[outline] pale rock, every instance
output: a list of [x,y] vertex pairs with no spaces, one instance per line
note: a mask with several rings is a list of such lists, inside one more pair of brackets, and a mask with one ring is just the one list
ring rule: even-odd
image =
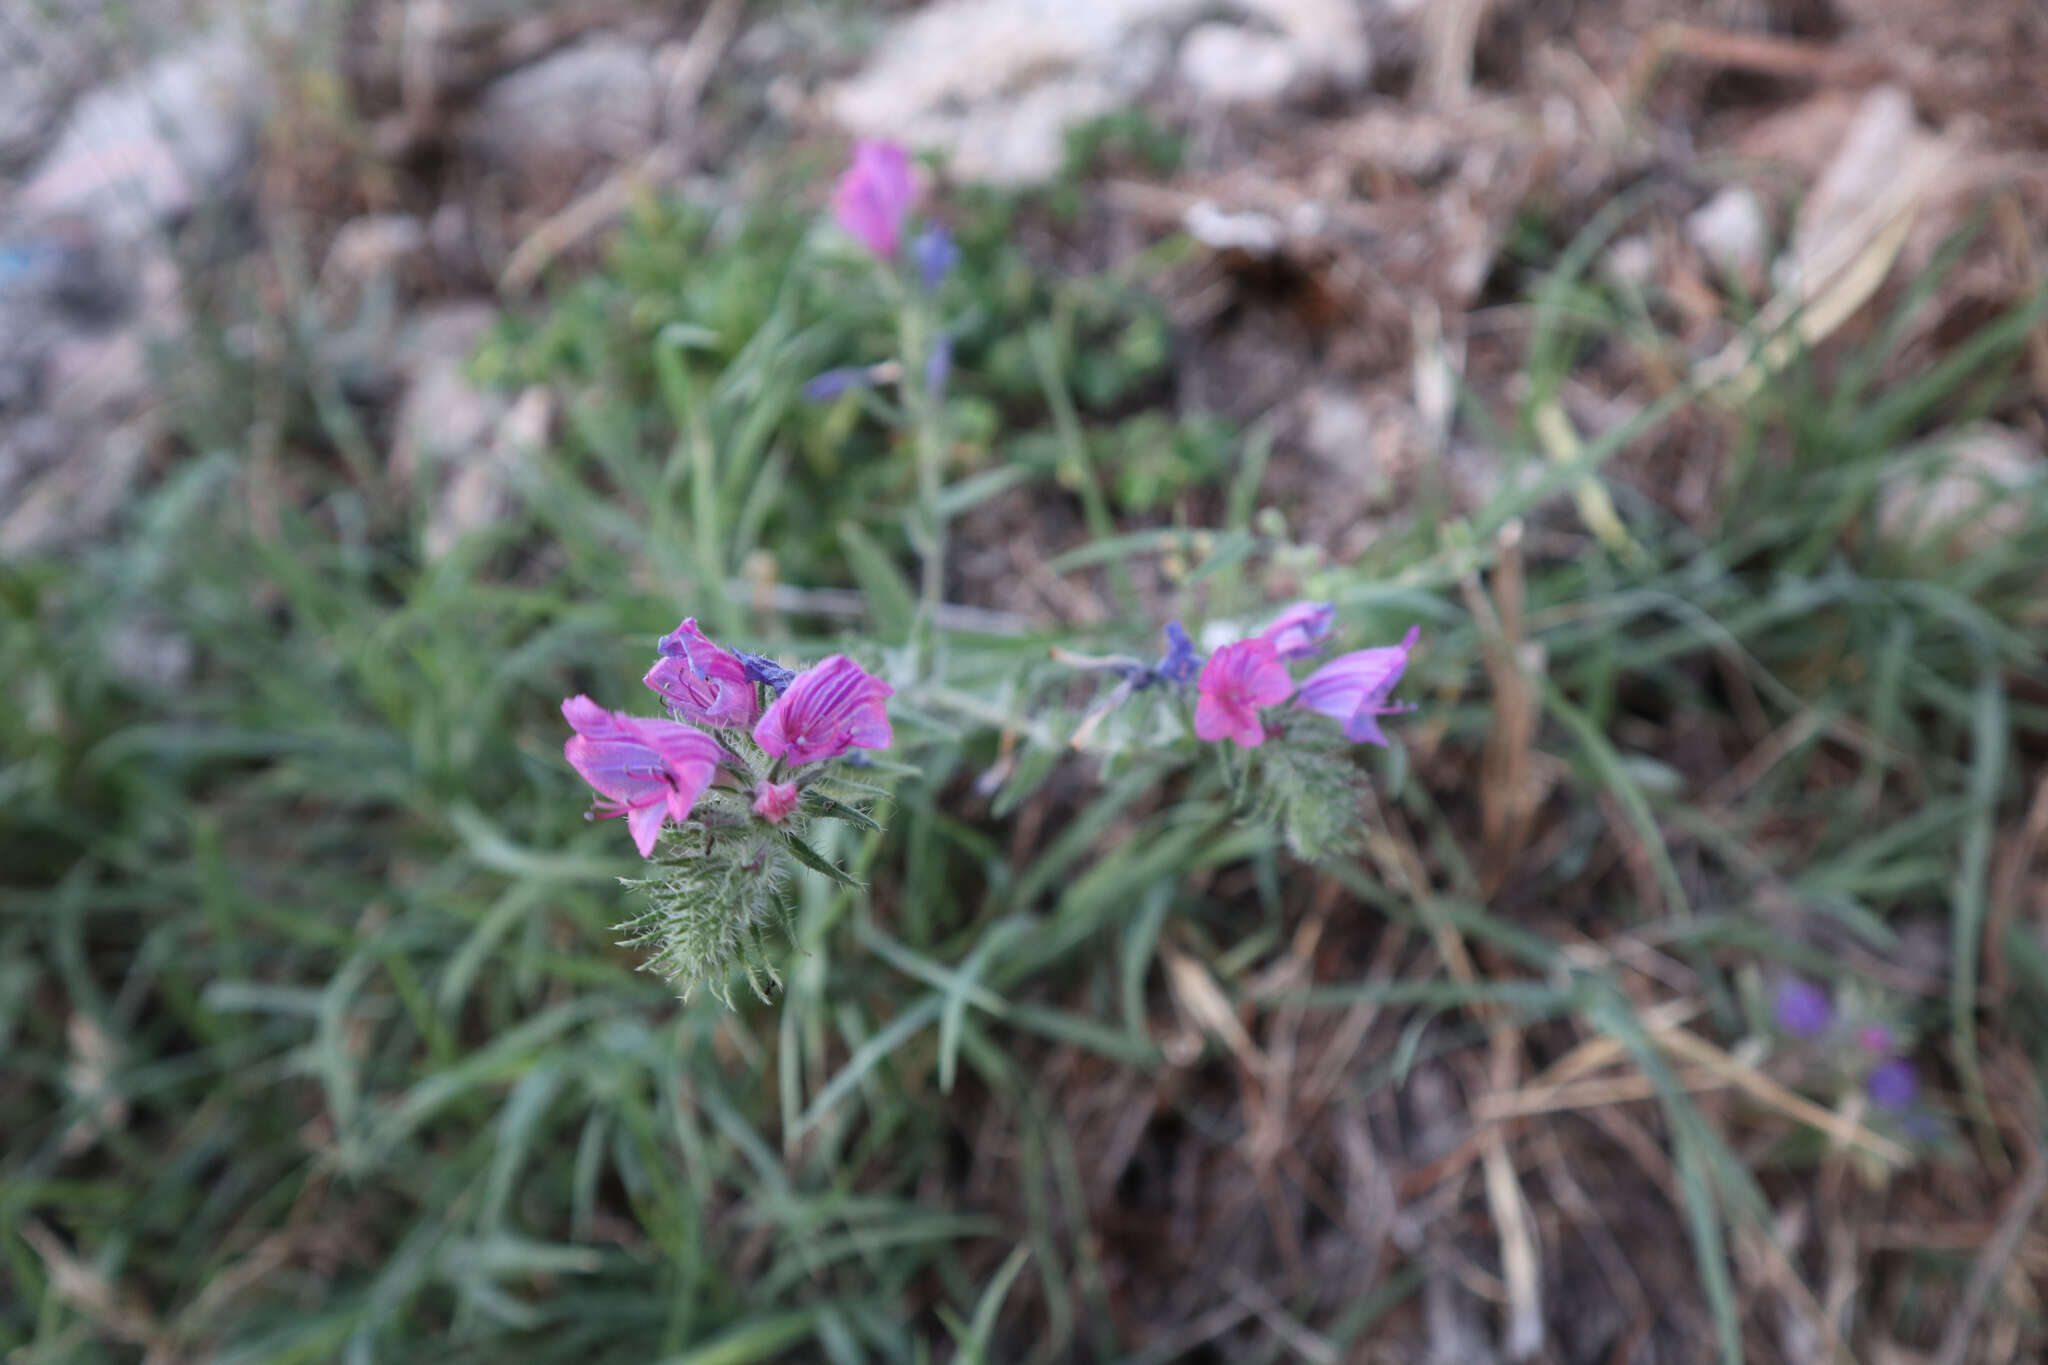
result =
[[1647,288],[1656,278],[1658,263],[1656,247],[1647,235],[1635,234],[1616,241],[1605,254],[1602,261],[1602,274],[1609,282],[1618,286],[1637,289]]
[[518,476],[545,443],[553,420],[553,400],[545,386],[534,385],[523,391],[498,423],[487,445],[469,454],[456,468],[424,528],[422,550],[429,561],[442,559],[472,533],[485,530],[511,515],[515,509]]
[[89,218],[104,239],[130,241],[185,216],[222,193],[244,169],[252,150],[255,125],[271,95],[254,43],[242,32],[224,29],[168,53],[129,78],[86,95],[75,106],[53,144],[28,175],[17,196],[17,206],[30,219],[73,214]]
[[1371,47],[1358,0],[1238,0],[1244,9],[1274,25],[1284,34],[1308,73],[1327,87],[1341,91],[1363,87],[1371,75]]
[[1321,385],[1304,394],[1303,444],[1310,453],[1349,481],[1370,482],[1376,475],[1373,445],[1374,425],[1369,409],[1357,394],[1344,387]]
[[196,663],[196,649],[191,639],[158,616],[145,612],[133,612],[120,618],[103,641],[103,654],[110,674],[139,689],[160,694],[180,688],[189,680]]
[[1919,463],[1890,471],[1880,488],[1876,512],[1879,534],[1905,548],[1938,543],[1957,559],[1991,549],[2019,534],[2027,524],[2029,493],[2048,473],[2042,451],[2023,435],[2003,425],[1983,423],[1956,432],[1944,445],[1941,462],[1931,469]]
[[390,273],[404,263],[425,253],[429,244],[428,228],[415,216],[404,214],[379,214],[360,216],[343,224],[332,238],[322,269],[321,282],[323,291],[331,294]]
[[662,92],[655,52],[644,44],[602,33],[585,39],[498,78],[484,93],[468,125],[468,139],[487,163],[534,188],[580,179],[594,162],[627,162],[651,148],[660,130]]
[[[1011,186],[1049,179],[1061,169],[1067,128],[1132,104],[1174,64],[1174,39],[1188,26],[1216,18],[1211,0],[935,0],[892,26],[865,69],[825,91],[822,104],[834,119],[856,136],[891,139],[944,154],[952,174]],[[1191,84],[1224,103],[1362,83],[1369,72],[1369,47],[1357,6],[1344,0],[1239,0],[1224,7],[1274,30],[1262,33],[1219,21],[1199,24],[1202,36],[1179,48],[1181,70]],[[1231,69],[1225,58],[1253,57],[1255,71]]]
[[1273,105],[1281,101],[1302,79],[1305,65],[1298,47],[1285,38],[1222,21],[1200,24],[1189,32],[1180,46],[1178,65],[1179,78],[1201,99],[1220,105]]
[[468,301],[438,305],[421,313],[399,350],[400,367],[411,381],[396,410],[391,473],[402,483],[432,476],[438,465],[458,463],[479,450],[508,410],[506,397],[472,384],[467,375],[468,361],[496,319],[495,309],[487,303]]
[[501,520],[513,511],[518,472],[545,442],[554,414],[549,391],[536,385],[513,397],[472,384],[467,375],[470,358],[496,319],[495,309],[482,302],[440,305],[422,316],[401,348],[401,365],[412,381],[399,403],[391,463],[393,477],[402,484],[422,482],[437,489],[422,537],[422,551],[429,560],[442,558],[468,536]]
[[1190,206],[1182,216],[1182,226],[1194,240],[1214,250],[1240,250],[1256,256],[1270,256],[1278,250],[1284,239],[1282,226],[1269,215],[1255,211],[1226,211],[1210,200],[1201,200]]
[[1768,222],[1758,195],[1747,186],[1733,185],[1723,189],[1685,219],[1686,238],[1710,261],[1723,270],[1747,277],[1762,268],[1768,245]]

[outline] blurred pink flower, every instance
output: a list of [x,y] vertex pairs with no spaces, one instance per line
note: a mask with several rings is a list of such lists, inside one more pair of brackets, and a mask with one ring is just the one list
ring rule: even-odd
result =
[[1413,709],[1409,704],[1389,704],[1388,697],[1404,671],[1411,650],[1419,638],[1419,627],[1412,627],[1399,645],[1369,649],[1342,655],[1319,668],[1303,682],[1296,704],[1338,720],[1350,740],[1385,746],[1387,742],[1376,718]]
[[773,824],[780,824],[797,807],[800,797],[800,790],[796,783],[772,783],[764,780],[757,783],[752,809],[754,813]]
[[879,258],[892,261],[897,255],[904,221],[915,197],[916,189],[906,151],[896,142],[864,140],[856,144],[851,163],[838,181],[831,201],[837,224]]
[[1243,748],[1257,747],[1267,736],[1258,715],[1259,708],[1284,702],[1295,688],[1272,643],[1261,637],[1226,645],[1216,651],[1203,667],[1197,681],[1198,698],[1195,719],[1195,733],[1204,740],[1232,739]]
[[798,767],[843,755],[851,748],[886,749],[894,738],[883,701],[894,694],[893,686],[867,673],[846,655],[834,655],[798,675],[786,692],[771,705],[754,728],[753,737],[765,752]]
[[624,816],[642,858],[651,857],[665,817],[683,822],[713,777],[726,751],[714,740],[686,724],[607,711],[584,694],[564,699],[561,711],[576,733],[565,742],[564,751],[568,763],[604,798],[594,812],[603,819]]
[[1316,652],[1330,632],[1334,616],[1334,605],[1330,603],[1300,602],[1289,607],[1260,633],[1259,637],[1271,643],[1279,659],[1290,660],[1308,656]]

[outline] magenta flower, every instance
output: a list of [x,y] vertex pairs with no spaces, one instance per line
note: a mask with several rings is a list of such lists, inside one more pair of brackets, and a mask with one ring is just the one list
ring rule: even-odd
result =
[[1195,733],[1204,740],[1232,739],[1243,748],[1257,747],[1267,736],[1258,715],[1259,708],[1284,702],[1294,690],[1293,682],[1269,641],[1255,637],[1218,648],[1203,667],[1197,681],[1198,697],[1195,720]]
[[1289,660],[1306,657],[1316,652],[1330,632],[1334,616],[1334,605],[1330,603],[1301,602],[1289,607],[1260,633],[1259,637],[1271,643],[1280,659]]
[[860,141],[855,147],[852,162],[837,182],[831,202],[838,225],[880,259],[893,261],[898,251],[903,225],[916,193],[907,154],[901,145],[885,141]]
[[752,809],[754,813],[773,824],[779,824],[796,809],[800,796],[800,788],[794,783],[774,783],[764,780],[757,783]]
[[694,618],[686,618],[676,630],[660,638],[658,649],[662,656],[643,678],[646,685],[661,694],[678,720],[716,728],[744,728],[752,725],[759,714],[756,694],[740,656],[717,646],[702,633]]
[[1872,1055],[1882,1056],[1891,1052],[1896,1044],[1896,1040],[1891,1029],[1883,1025],[1869,1024],[1859,1029],[1856,1036],[1858,1045],[1863,1051]]
[[1399,645],[1364,650],[1342,655],[1319,668],[1303,682],[1295,704],[1339,720],[1348,739],[1384,746],[1388,743],[1377,722],[1377,717],[1414,709],[1406,704],[1389,704],[1388,697],[1405,669],[1408,657],[1419,636],[1419,627],[1412,627]]
[[585,695],[564,699],[561,711],[576,733],[565,742],[564,751],[568,763],[604,798],[594,812],[601,818],[624,816],[642,858],[651,857],[665,817],[682,822],[711,781],[726,751],[714,740],[682,722],[637,717],[605,710]]
[[846,655],[834,655],[798,675],[786,692],[771,705],[754,728],[753,737],[765,752],[798,767],[843,755],[849,748],[886,749],[894,736],[883,702],[895,692],[889,684],[869,674]]

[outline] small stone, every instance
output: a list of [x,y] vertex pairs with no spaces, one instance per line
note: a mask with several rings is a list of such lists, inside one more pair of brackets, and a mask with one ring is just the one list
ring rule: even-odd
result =
[[470,357],[496,319],[495,309],[484,302],[457,302],[428,309],[415,320],[412,331],[400,349],[399,368],[411,380],[397,408],[392,459],[392,475],[401,482],[428,476],[441,464],[455,464],[479,450],[507,411],[507,398],[472,384],[466,375]]
[[224,31],[170,52],[130,78],[91,93],[79,100],[50,150],[39,161],[20,190],[18,202],[31,218],[74,214],[89,220],[106,240],[135,241],[219,196],[244,169],[252,150],[255,124],[270,94],[253,42],[240,33]]
[[1876,514],[1878,530],[1883,537],[1906,548],[1939,543],[1956,559],[1984,551],[2010,540],[2024,529],[2028,512],[2026,492],[2047,470],[2042,452],[2023,435],[2007,427],[1985,422],[1962,430],[1947,440],[1942,462],[1930,471],[1923,463],[1896,467],[1886,475],[1879,491]]
[[1685,220],[1686,237],[1708,259],[1722,269],[1750,278],[1762,269],[1768,244],[1768,223],[1759,197],[1748,186],[1727,186]]
[[1067,128],[1133,104],[1172,59],[1165,32],[1196,17],[1203,0],[937,0],[892,25],[863,71],[827,90],[823,102],[835,120],[856,136],[889,139],[943,153],[949,172],[963,178],[1014,186],[1048,180],[1062,168]]
[[560,196],[587,176],[594,162],[627,162],[651,148],[660,131],[661,91],[655,56],[648,46],[611,35],[596,35],[502,76],[486,90],[469,125],[469,141],[487,163],[513,177],[523,195]]
[[125,616],[111,631],[103,648],[110,673],[140,690],[160,694],[174,691],[188,682],[196,661],[196,651],[191,639],[160,618],[145,614]]
[[1270,256],[1278,250],[1283,240],[1282,228],[1271,216],[1255,211],[1229,212],[1206,199],[1189,207],[1183,216],[1183,226],[1196,241],[1215,250],[1240,250],[1256,256]]
[[1228,23],[1212,22],[1199,25],[1189,32],[1180,47],[1177,67],[1181,78],[1200,99],[1220,106],[1258,106],[1275,104],[1287,96],[1303,77],[1304,65],[1298,48],[1287,39]]
[[1602,273],[1609,282],[1622,288],[1646,289],[1656,278],[1658,263],[1656,247],[1647,235],[1637,234],[1619,239],[1607,251],[1602,262]]
[[1372,444],[1373,421],[1366,405],[1353,391],[1327,384],[1310,390],[1305,396],[1304,444],[1309,452],[1335,470],[1361,482],[1369,481],[1375,472]]
[[343,224],[336,232],[328,250],[322,270],[322,287],[329,292],[360,286],[377,277],[388,275],[407,261],[423,254],[429,245],[428,231],[418,218],[405,214],[381,214],[360,216]]

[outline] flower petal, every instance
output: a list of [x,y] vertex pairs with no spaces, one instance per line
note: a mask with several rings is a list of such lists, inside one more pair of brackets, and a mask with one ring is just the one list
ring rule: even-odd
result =
[[664,821],[665,811],[662,803],[655,802],[631,809],[627,816],[628,829],[640,854],[643,858],[652,858]]

